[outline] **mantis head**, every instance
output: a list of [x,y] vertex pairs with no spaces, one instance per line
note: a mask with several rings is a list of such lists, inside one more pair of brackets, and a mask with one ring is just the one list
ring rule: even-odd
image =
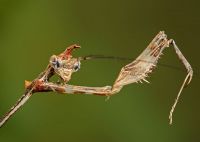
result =
[[53,68],[55,72],[65,83],[69,81],[71,78],[72,73],[73,73],[79,70],[80,68],[81,62],[80,64],[80,59],[78,58],[73,58],[71,54],[73,50],[73,49],[78,48],[80,48],[81,47],[77,45],[73,45],[69,47],[64,51],[64,52],[59,55],[52,55],[49,62],[50,62],[51,67]]

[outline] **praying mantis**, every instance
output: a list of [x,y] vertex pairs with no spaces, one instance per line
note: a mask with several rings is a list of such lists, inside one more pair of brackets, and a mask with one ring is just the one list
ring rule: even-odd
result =
[[[51,91],[59,93],[72,94],[81,94],[96,95],[105,96],[109,97],[119,92],[126,85],[134,83],[143,82],[143,81],[149,83],[146,78],[147,78],[156,66],[159,59],[163,53],[163,50],[171,45],[172,45],[178,57],[185,67],[187,72],[187,74],[183,82],[173,105],[170,112],[169,116],[170,122],[168,123],[172,124],[172,119],[173,113],[178,101],[183,88],[191,82],[193,74],[193,70],[191,66],[187,60],[181,52],[173,39],[168,39],[164,31],[160,31],[154,38],[142,53],[134,60],[130,63],[124,66],[119,73],[118,77],[117,77],[112,86],[95,87],[79,86],[66,84],[70,81],[73,73],[78,71],[80,69],[81,61],[90,59],[90,57],[85,58],[81,57],[76,58],[72,56],[72,51],[81,47],[75,44],[68,47],[65,51],[58,55],[52,55],[50,58],[49,63],[44,71],[35,79],[31,82],[29,81],[25,81],[25,92],[22,96],[17,102],[0,120],[0,127],[2,127],[9,118],[36,92],[49,92]],[[54,83],[49,80],[53,75],[58,75],[64,83]]]

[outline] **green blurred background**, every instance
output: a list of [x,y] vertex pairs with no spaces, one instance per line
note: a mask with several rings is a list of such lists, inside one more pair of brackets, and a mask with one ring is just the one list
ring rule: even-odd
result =
[[[136,58],[160,30],[165,30],[169,38],[174,38],[181,50],[194,68],[195,74],[190,86],[184,90],[174,115],[174,125],[168,126],[168,114],[183,80],[186,74],[185,72],[159,66],[148,80],[152,83],[148,84],[132,84],[124,87],[122,91],[105,102],[105,97],[81,95],[65,95],[53,93],[37,93],[27,102],[21,110],[16,113],[0,131],[0,142],[24,142],[63,141],[81,142],[86,141],[103,142],[130,142],[134,141],[141,142],[189,142],[200,141],[199,135],[200,125],[199,100],[200,98],[197,87],[199,86],[199,50],[200,16],[200,1],[190,0],[153,0],[149,1],[139,0],[114,0],[116,1],[101,0],[97,1],[93,0],[0,0],[0,58],[1,64],[0,71],[1,77],[0,86],[0,114],[3,115],[15,102],[22,94],[24,90],[24,80],[32,80],[45,68],[51,55],[60,53],[68,46],[75,43],[80,44],[83,48],[74,52],[74,56],[81,56],[91,54],[98,54]],[[91,61],[83,62],[81,70],[74,74],[70,84],[90,86],[97,86],[112,85],[120,70],[129,61],[103,60],[93,60]],[[165,54],[160,61],[161,63],[178,66],[184,69],[178,60],[172,48],[164,50]]]

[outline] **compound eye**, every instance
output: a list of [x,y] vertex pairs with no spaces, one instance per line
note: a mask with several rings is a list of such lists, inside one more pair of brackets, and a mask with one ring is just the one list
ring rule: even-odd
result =
[[55,69],[60,67],[61,65],[60,61],[58,60],[56,56],[52,56],[50,60],[50,62],[53,67],[54,69],[55,67]]
[[78,63],[75,63],[73,68],[74,72],[78,71],[80,68],[80,62],[76,62]]
[[60,67],[60,62],[57,60],[55,63],[55,67],[58,68]]

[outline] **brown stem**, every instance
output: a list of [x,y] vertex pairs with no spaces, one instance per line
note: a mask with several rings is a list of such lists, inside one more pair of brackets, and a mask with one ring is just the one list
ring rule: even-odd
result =
[[38,88],[37,86],[41,83],[39,82],[46,82],[54,73],[53,68],[49,65],[48,65],[44,72],[41,73],[35,80],[30,83],[25,83],[30,85],[26,86],[26,88],[25,92],[22,96],[10,110],[0,119],[0,127],[2,127],[9,118],[18,110],[27,102],[34,92],[35,89],[39,89]]

